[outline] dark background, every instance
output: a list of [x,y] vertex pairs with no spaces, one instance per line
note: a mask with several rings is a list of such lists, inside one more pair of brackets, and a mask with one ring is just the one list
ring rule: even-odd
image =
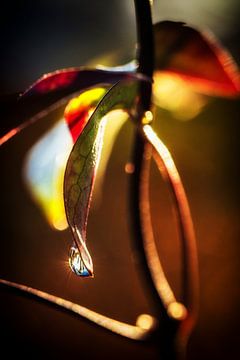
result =
[[[96,277],[89,280],[82,280],[74,276],[67,267],[67,255],[71,241],[69,231],[57,232],[50,229],[40,211],[33,203],[22,181],[22,164],[28,149],[49,125],[47,120],[30,128],[1,148],[1,248],[0,277],[19,282],[47,291],[121,320],[134,322],[139,313],[151,312],[146,289],[141,281],[130,239],[127,201],[128,179],[123,170],[131,150],[131,125],[124,126],[114,147],[107,171],[101,203],[90,213],[88,232],[89,246],[93,255]],[[239,278],[239,234],[239,120],[240,100],[212,99],[202,113],[190,122],[180,122],[165,111],[160,112],[158,127],[159,134],[171,151],[181,175],[190,201],[198,242],[201,291],[199,321],[189,343],[187,359],[235,359],[239,357],[239,303],[240,299]],[[7,1],[1,14],[0,32],[1,43],[0,93],[11,93],[24,89],[44,73],[60,68],[103,61],[107,64],[118,64],[133,57],[135,46],[135,27],[132,1],[52,1],[39,2],[25,1]],[[0,288],[1,349],[11,357],[16,350],[27,358],[57,358],[86,357],[94,359],[100,356],[106,359],[128,357],[143,359],[157,359],[157,352],[152,346],[132,342],[110,334],[68,314],[17,295]],[[191,7],[187,1],[155,2],[154,19],[175,19],[189,22],[194,25],[209,27],[233,54],[237,62],[240,63],[239,28],[238,22],[240,13],[238,1],[191,1]],[[159,248],[169,279],[178,293],[179,287],[179,270],[178,247],[169,200],[166,190],[154,166],[151,181],[152,205],[154,228],[159,240]]]

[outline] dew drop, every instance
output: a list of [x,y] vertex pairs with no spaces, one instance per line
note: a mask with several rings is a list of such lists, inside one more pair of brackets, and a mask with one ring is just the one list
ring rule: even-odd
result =
[[78,249],[74,246],[73,245],[70,249],[69,260],[69,265],[71,269],[76,275],[84,277],[88,277],[91,276],[88,270],[85,266],[82,260]]

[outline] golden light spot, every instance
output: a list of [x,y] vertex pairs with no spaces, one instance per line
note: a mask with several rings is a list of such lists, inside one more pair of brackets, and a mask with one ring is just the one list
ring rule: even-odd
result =
[[142,119],[142,124],[144,125],[149,124],[151,123],[153,119],[153,115],[151,111],[146,111],[144,114],[143,118]]
[[150,315],[146,314],[142,314],[140,315],[139,315],[136,321],[136,326],[137,326],[145,330],[148,330],[156,326],[156,319]]
[[77,97],[70,100],[65,109],[65,111],[64,116],[67,118],[72,115],[79,111],[79,109],[83,107],[86,108],[90,106],[94,103],[99,101],[104,95],[106,93],[106,89],[102,88],[95,88],[86,91],[82,93]]
[[135,167],[133,163],[129,162],[125,164],[125,172],[128,174],[133,174],[135,170]]
[[167,311],[169,316],[173,318],[174,319],[179,320],[183,320],[185,319],[187,315],[187,311],[184,305],[178,302],[172,302],[168,307]]
[[207,101],[206,97],[193,91],[190,85],[188,84],[176,74],[169,73],[165,72],[156,72],[154,76],[153,91],[153,102],[158,106],[169,111],[173,114],[176,119],[184,121],[189,120],[197,116],[203,108]]

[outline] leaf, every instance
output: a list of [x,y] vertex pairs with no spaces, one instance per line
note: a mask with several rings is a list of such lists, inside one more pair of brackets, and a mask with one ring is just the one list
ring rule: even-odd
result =
[[[45,94],[49,95],[52,94],[60,94],[62,91],[62,95],[67,95],[75,92],[79,90],[88,88],[97,84],[113,84],[122,79],[125,78],[131,77],[131,73],[124,71],[120,71],[96,69],[90,69],[83,67],[77,68],[71,68],[59,70],[45,75],[43,76],[32,85],[23,93],[22,97],[26,98],[33,97],[43,96]],[[57,99],[60,95],[56,95]]]
[[53,127],[46,132],[29,150],[25,160],[24,169],[24,179],[28,189],[33,199],[42,211],[51,227],[58,230],[65,230],[68,226],[65,214],[63,195],[63,182],[66,163],[74,143],[83,129],[92,113],[99,102],[107,91],[105,88],[93,88],[82,93],[77,97],[70,100],[65,109],[64,114],[65,120],[63,119],[63,110],[60,115],[61,119],[55,123]]
[[[72,136],[73,142],[75,143],[78,137],[83,130],[88,121],[91,114],[94,111],[97,104],[105,94],[107,92],[107,88],[93,88],[82,93],[77,97],[71,100],[70,101],[65,109],[64,115],[70,131]],[[106,168],[113,145],[115,141],[117,135],[120,129],[123,124],[128,118],[127,114],[122,111],[118,109],[114,111],[107,115],[106,124],[107,136],[104,137],[104,145],[103,152],[101,157],[101,161],[98,168],[98,180],[95,189],[95,193],[94,206],[100,201],[102,191],[102,186],[104,178]],[[66,139],[62,139],[63,144]]]
[[227,96],[235,96],[239,95],[240,89],[240,81],[239,72],[235,63],[231,56],[209,32],[200,32],[188,26],[181,22],[164,21],[158,23],[154,26],[155,46],[155,67],[156,71],[165,71],[178,75],[183,79],[197,91],[201,92],[208,95]]
[[[45,75],[28,88],[24,93],[17,98],[9,109],[9,111],[4,120],[6,124],[5,131],[1,133],[0,141],[0,145],[7,141],[13,136],[26,127],[43,117],[51,111],[67,103],[71,97],[87,89],[95,86],[112,85],[123,79],[130,79],[136,76],[134,73],[123,71],[116,71],[80,68],[71,68],[69,69],[60,70]],[[144,78],[144,76],[139,74],[138,77]]]
[[104,116],[112,110],[119,108],[129,111],[133,108],[138,89],[139,81],[135,80],[129,80],[127,81],[121,81],[110,89],[98,106],[85,127],[74,146],[68,160],[65,173],[64,186],[64,196],[65,208],[68,222],[72,232],[75,243],[80,253],[81,259],[89,274],[93,275],[93,267],[92,260],[86,245],[86,227],[94,181],[100,157],[102,146],[102,140],[104,129]]
[[[63,183],[64,173],[68,157],[75,142],[87,123],[93,111],[110,86],[103,88],[92,88],[80,93],[80,95],[71,99],[65,108],[64,114],[65,120],[63,118],[63,109],[59,114],[61,118],[48,132],[38,140],[30,150],[25,161],[24,172],[24,179],[32,197],[43,212],[47,220],[52,227],[58,230],[63,230],[68,226],[65,214],[63,195]],[[119,125],[111,132],[111,136],[107,143],[109,152],[111,147],[111,141]],[[104,176],[104,168],[109,155],[105,153],[105,162],[101,164],[101,176]],[[141,78],[141,75],[136,74],[132,74],[131,77]],[[102,189],[98,185],[98,190]],[[113,124],[110,130],[113,130]],[[117,124],[117,120],[113,123]],[[97,184],[100,185],[100,180]]]

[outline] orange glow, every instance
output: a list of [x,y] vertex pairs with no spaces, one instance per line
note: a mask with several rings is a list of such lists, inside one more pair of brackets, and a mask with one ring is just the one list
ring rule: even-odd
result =
[[20,131],[19,128],[16,128],[10,131],[5,135],[1,138],[0,139],[0,146],[2,145],[10,139]]
[[125,172],[128,174],[133,174],[135,169],[135,167],[133,163],[129,162],[125,164]]

